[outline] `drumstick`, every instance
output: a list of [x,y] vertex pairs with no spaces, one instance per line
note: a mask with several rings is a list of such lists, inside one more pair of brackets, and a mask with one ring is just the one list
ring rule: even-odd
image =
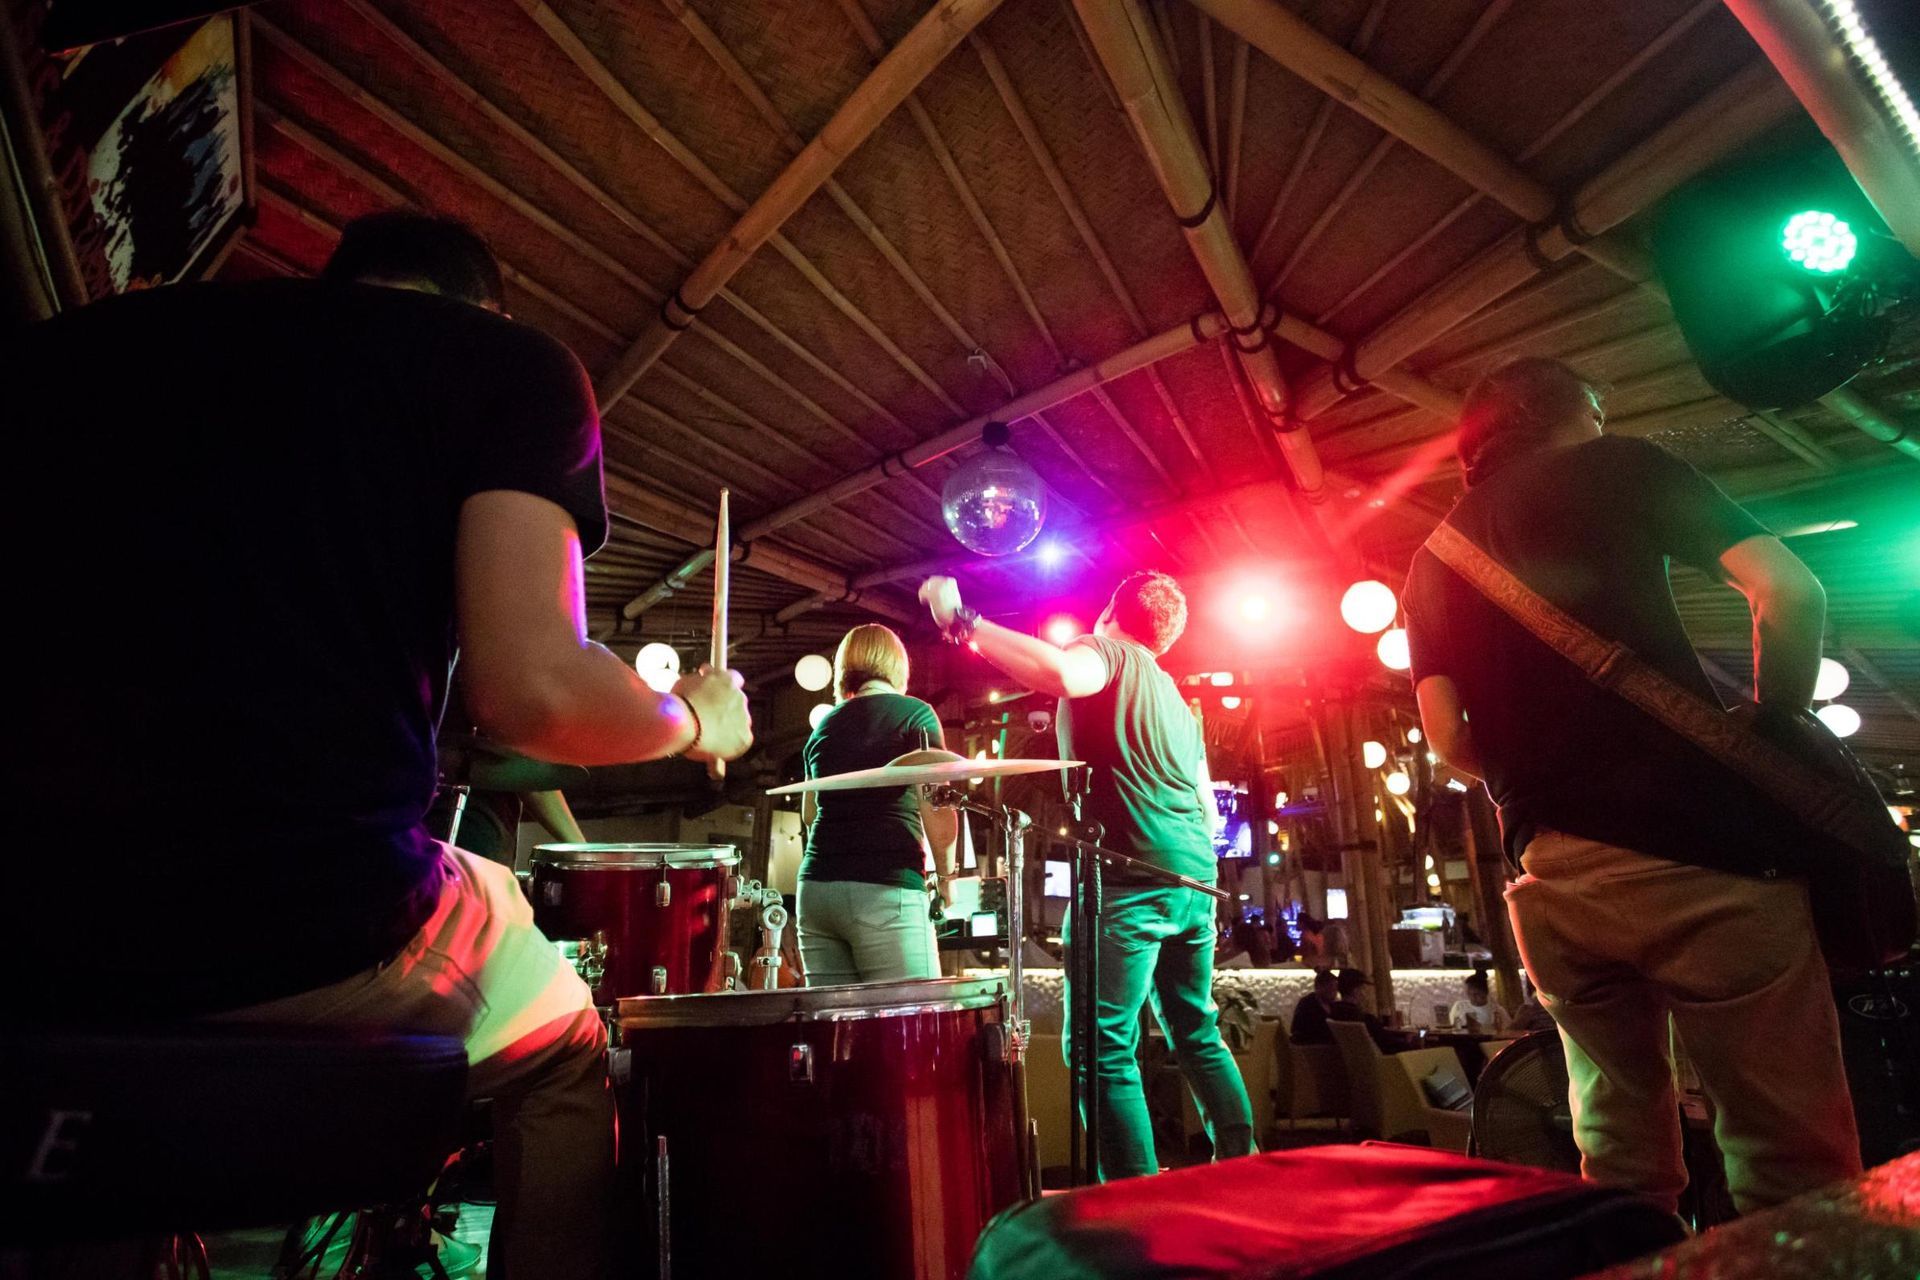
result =
[[[715,557],[713,567],[713,597],[710,654],[710,664],[716,672],[725,673],[728,668],[728,604],[730,584],[730,551],[729,490],[722,488],[719,495],[715,540]],[[724,780],[726,770],[724,760],[716,758],[709,762],[709,776],[717,782]]]

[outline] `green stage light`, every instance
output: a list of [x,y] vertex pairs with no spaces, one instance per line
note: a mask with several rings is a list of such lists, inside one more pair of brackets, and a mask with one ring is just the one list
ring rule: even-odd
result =
[[1854,258],[1858,248],[1857,238],[1847,222],[1826,211],[1806,210],[1794,214],[1786,223],[1782,233],[1782,248],[1793,261],[1808,270],[1822,274],[1832,274],[1844,271]]

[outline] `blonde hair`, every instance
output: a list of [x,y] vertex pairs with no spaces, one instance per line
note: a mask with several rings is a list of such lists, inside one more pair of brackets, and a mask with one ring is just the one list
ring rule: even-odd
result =
[[849,697],[863,685],[874,679],[885,681],[896,692],[904,693],[908,685],[909,663],[907,651],[899,636],[886,626],[875,624],[863,624],[849,631],[838,646],[834,662],[835,689],[841,700]]

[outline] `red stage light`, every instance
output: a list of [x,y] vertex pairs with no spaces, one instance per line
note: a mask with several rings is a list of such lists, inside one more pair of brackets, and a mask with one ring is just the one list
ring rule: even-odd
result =
[[1057,646],[1064,647],[1083,634],[1082,628],[1077,620],[1067,615],[1056,615],[1045,624],[1043,633],[1046,639]]
[[1242,619],[1248,622],[1262,622],[1271,614],[1271,604],[1265,596],[1260,594],[1249,594],[1241,597],[1237,608]]

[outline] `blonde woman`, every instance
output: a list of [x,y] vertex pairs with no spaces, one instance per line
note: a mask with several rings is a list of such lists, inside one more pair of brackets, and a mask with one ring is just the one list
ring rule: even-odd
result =
[[[797,931],[810,986],[938,977],[940,972],[927,887],[929,844],[939,870],[950,873],[958,831],[957,814],[925,806],[916,788],[899,788],[806,794],[801,815],[808,834],[798,884]],[[834,658],[836,705],[810,736],[803,753],[807,778],[882,766],[906,752],[944,745],[941,725],[929,704],[905,694],[910,663],[902,640],[886,626],[857,626],[844,637]]]

